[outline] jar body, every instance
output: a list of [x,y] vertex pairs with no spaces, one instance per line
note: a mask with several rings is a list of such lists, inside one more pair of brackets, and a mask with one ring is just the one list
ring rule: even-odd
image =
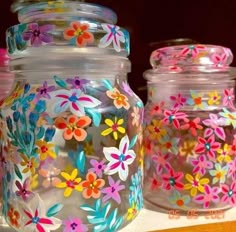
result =
[[[36,231],[39,224],[47,231],[66,231],[77,226],[83,231],[116,231],[135,217],[137,213],[142,207],[142,191],[141,186],[142,180],[141,155],[142,136],[141,131],[143,108],[141,101],[130,89],[126,79],[126,74],[109,73],[102,71],[88,73],[68,70],[53,73],[45,71],[27,74],[35,78],[27,80],[21,73],[21,80],[17,82],[13,91],[4,102],[3,116],[7,124],[5,134],[7,138],[4,142],[4,154],[7,161],[3,180],[4,214],[8,223],[18,231]],[[18,215],[17,219],[13,219],[14,214]],[[47,223],[40,223],[41,219]]]
[[145,129],[144,133],[145,159],[144,199],[153,205],[169,210],[174,210],[189,211],[194,210],[206,212],[209,210],[221,210],[235,206],[236,192],[236,168],[235,147],[236,143],[235,136],[236,131],[234,123],[235,107],[234,93],[235,83],[234,77],[227,72],[198,72],[194,71],[161,73],[161,72],[146,73],[146,77],[152,75],[153,79],[149,78],[148,89],[149,98],[146,106],[145,117]]

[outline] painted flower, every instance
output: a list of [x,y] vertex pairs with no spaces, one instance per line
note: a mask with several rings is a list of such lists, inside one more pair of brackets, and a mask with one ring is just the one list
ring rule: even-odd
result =
[[236,206],[236,183],[235,181],[229,186],[225,184],[221,185],[221,191],[224,195],[221,200],[221,202],[225,204],[225,203],[229,203],[232,207]]
[[160,104],[157,103],[152,106],[150,110],[150,112],[151,116],[158,115],[162,115],[163,113],[164,108],[165,104],[165,102],[161,101],[163,102],[158,103]]
[[201,120],[200,118],[196,118],[192,120],[186,119],[184,120],[186,124],[182,125],[180,128],[184,130],[189,130],[193,136],[197,136],[197,130],[201,130],[204,128],[200,125],[198,124],[202,121]]
[[236,155],[236,135],[234,135],[234,137],[232,145],[230,147],[230,155]]
[[190,190],[190,195],[193,197],[197,195],[197,191],[199,191],[203,193],[204,191],[204,185],[209,183],[209,179],[207,178],[202,178],[202,180],[199,173],[194,177],[189,174],[186,174],[185,177],[189,183],[185,184],[184,187],[185,190]]
[[30,189],[32,189],[32,190],[37,188],[39,184],[38,179],[38,174],[34,174],[36,175],[31,175],[30,178]]
[[50,143],[45,142],[47,141],[42,140],[38,140],[37,142],[36,140],[36,144],[38,147],[36,151],[38,155],[39,154],[40,157],[39,157],[41,161],[47,159],[48,157],[52,157],[50,158],[54,159],[58,156],[57,155],[54,150],[51,150],[55,147],[54,144]]
[[91,197],[95,199],[98,199],[100,197],[101,193],[101,188],[105,185],[105,181],[102,179],[97,179],[97,175],[95,173],[89,172],[88,172],[86,176],[86,180],[81,182],[81,186],[83,187],[83,197],[86,199],[90,199]]
[[98,161],[96,159],[92,159],[91,158],[90,163],[92,166],[92,168],[91,168],[87,171],[95,173],[99,178],[101,178],[105,169],[106,165],[105,166],[105,162],[104,160]]
[[176,137],[171,138],[171,140],[168,136],[164,136],[166,137],[161,138],[159,142],[160,142],[160,148],[162,152],[162,153],[166,153],[169,152],[176,155],[178,154],[179,150],[178,143],[179,145],[180,138]]
[[227,60],[227,54],[225,53],[221,54],[223,55],[214,54],[212,55],[212,59],[213,63],[217,66],[220,66],[225,65],[225,64]]
[[153,161],[156,167],[156,173],[160,175],[161,174],[162,174],[164,170],[169,170],[171,167],[168,161],[170,159],[170,155],[169,153],[163,154],[160,152],[159,151],[157,155],[153,155],[152,157],[152,161]]
[[162,184],[162,182],[159,178],[158,180],[158,176],[154,173],[153,172],[153,177],[151,178],[149,178],[150,186],[150,188],[153,192],[155,190],[159,190]]
[[129,105],[128,99],[125,95],[121,94],[119,90],[116,88],[111,89],[113,90],[108,90],[106,91],[106,95],[110,98],[114,100],[113,102],[115,106],[117,109],[121,109],[122,107],[126,109],[127,111],[130,107],[130,103]]
[[118,173],[121,180],[124,181],[126,180],[129,174],[129,170],[128,166],[132,164],[136,157],[136,155],[134,151],[133,150],[129,150],[129,144],[130,144],[128,136],[126,135],[121,139],[118,150],[116,147],[105,147],[103,148],[103,152],[106,158],[109,162],[106,167],[104,172],[108,175],[112,175],[116,173]]
[[150,125],[147,126],[147,129],[149,132],[150,133],[149,136],[152,141],[157,141],[155,140],[159,141],[161,138],[162,137],[166,135],[167,133],[163,126],[163,122],[160,120],[153,119]]
[[236,112],[231,112],[229,111],[225,108],[223,108],[223,111],[225,112],[220,112],[219,115],[221,115],[225,120],[225,124],[228,125],[232,125],[235,130],[236,126]]
[[106,136],[110,134],[111,133],[112,133],[115,140],[119,139],[118,138],[118,132],[122,134],[124,134],[126,131],[124,127],[122,126],[124,123],[124,119],[120,118],[119,120],[117,117],[115,117],[113,122],[111,119],[105,119],[105,121],[106,125],[110,128],[108,128],[101,132],[102,137],[103,136]]
[[179,150],[180,156],[193,156],[195,154],[194,149],[196,145],[196,144],[195,140],[185,140],[182,145],[182,146],[179,147]]
[[234,88],[230,88],[232,89],[225,89],[224,91],[223,106],[227,107],[228,106],[231,108],[235,109],[234,104],[234,98],[235,100],[234,92]]
[[69,197],[72,193],[73,190],[76,190],[80,192],[84,189],[82,187],[79,183],[81,182],[81,178],[76,176],[78,175],[78,169],[75,169],[70,173],[72,174],[69,174],[65,172],[61,172],[61,176],[67,181],[59,183],[55,186],[58,188],[66,188],[64,192],[64,196],[67,197]]
[[217,151],[220,147],[221,144],[217,142],[215,142],[215,136],[213,135],[207,139],[201,138],[203,137],[198,137],[198,143],[195,149],[195,152],[198,153],[206,153],[209,158],[210,159],[215,159],[215,151]]
[[42,43],[52,43],[53,41],[53,36],[48,33],[53,30],[55,26],[53,25],[47,25],[39,26],[39,25],[35,23],[30,23],[32,24],[28,24],[26,31],[23,32],[22,36],[23,40],[28,41],[30,40],[31,45],[36,47],[42,45]]
[[194,108],[192,109],[196,110],[199,109],[203,110],[203,109],[207,108],[207,103],[203,101],[203,93],[198,93],[192,90],[190,90],[190,93],[192,98],[189,98],[187,101],[188,104],[193,106]]
[[133,202],[131,206],[130,207],[129,209],[128,207],[126,219],[128,221],[132,220],[137,216],[138,212],[139,212],[135,203]]
[[223,167],[218,163],[216,163],[215,166],[215,170],[211,170],[210,169],[209,174],[214,177],[212,183],[214,184],[218,182],[223,183],[225,183],[227,172],[228,174],[228,167],[229,169],[228,165],[226,165]]
[[28,201],[27,200],[32,193],[33,192],[29,191],[30,187],[30,179],[28,178],[23,182],[23,186],[17,179],[15,182],[15,184],[18,189],[15,193],[16,193],[17,196],[22,198],[24,201]]
[[94,42],[94,38],[93,34],[88,31],[89,29],[89,24],[85,23],[75,22],[71,22],[70,25],[70,27],[65,29],[63,35],[64,33],[64,37],[66,40],[70,40],[74,43],[79,47],[85,47],[88,43],[92,43]]
[[180,192],[176,191],[174,191],[172,196],[168,197],[168,201],[176,208],[186,209],[188,208],[187,204],[191,201],[191,199],[189,195],[184,195],[182,196]]
[[228,164],[228,169],[229,167],[228,172],[228,177],[232,177],[233,180],[236,180],[236,157],[234,160],[229,163]]
[[180,93],[175,96],[170,96],[170,99],[174,102],[174,106],[172,107],[176,108],[184,106],[187,100],[185,97],[183,97]]
[[28,159],[26,155],[22,154],[20,155],[23,160],[23,161],[20,162],[20,165],[25,168],[21,171],[24,173],[26,173],[30,171],[33,174],[35,174],[36,168],[38,168],[39,164],[38,163],[35,159],[34,157],[29,158]]
[[34,211],[32,210],[28,210],[24,209],[26,223],[24,228],[27,229],[27,228],[31,230],[29,231],[46,232],[57,230],[61,225],[61,220],[58,219],[53,217],[47,217],[46,215],[46,211],[45,207],[44,202],[40,199]]
[[55,126],[59,129],[64,130],[63,137],[66,140],[70,140],[73,138],[74,138],[78,141],[83,141],[86,139],[87,135],[87,133],[85,129],[83,129],[91,124],[91,119],[87,116],[77,117],[73,115],[70,115],[66,120],[63,118],[62,117],[56,118],[55,122]]
[[208,104],[211,105],[219,105],[220,103],[221,97],[218,93],[217,91],[213,91],[213,92],[208,93],[209,97]]
[[84,91],[84,86],[89,83],[89,81],[85,79],[81,79],[81,78],[77,76],[73,78],[69,78],[65,81],[69,84],[71,84],[73,89],[79,89],[83,91]]
[[180,53],[180,55],[184,56],[189,55],[191,55],[194,59],[203,49],[204,51],[205,47],[204,45],[189,45],[185,47],[185,49],[184,47]]
[[125,43],[125,36],[123,32],[121,31],[119,26],[115,25],[108,24],[102,23],[101,25],[103,29],[106,33],[106,35],[100,40],[99,47],[104,48],[108,47],[112,42],[113,44],[113,46],[116,51],[119,52],[121,51],[120,42],[123,43]]
[[204,137],[208,137],[212,135],[213,133],[219,138],[223,140],[225,140],[225,132],[223,127],[220,126],[226,125],[225,124],[225,120],[222,118],[217,118],[219,117],[215,114],[209,114],[209,119],[207,119],[203,120],[203,124],[208,127],[212,127],[210,128],[206,128],[204,132]]
[[7,213],[7,216],[9,220],[11,226],[17,228],[19,228],[20,224],[19,223],[20,217],[20,213],[16,210],[12,207],[14,206],[10,206],[10,207]]
[[205,155],[201,155],[196,158],[197,159],[190,158],[190,161],[189,161],[193,166],[194,167],[193,170],[193,174],[198,174],[198,173],[202,176],[206,174],[206,169],[212,169],[213,167],[213,163],[210,161],[208,161]]
[[210,204],[210,202],[217,203],[218,203],[220,199],[218,195],[220,191],[221,190],[217,187],[213,187],[211,188],[208,184],[204,185],[204,193],[202,194],[200,194],[194,197],[193,200],[195,202],[198,204],[203,204],[204,209],[205,208],[209,208]]
[[96,107],[101,104],[101,102],[93,97],[85,94],[79,89],[75,89],[67,90],[62,89],[62,90],[55,91],[54,94],[56,104],[54,105],[54,109],[55,113],[59,114],[68,110],[69,109],[74,115],[79,116],[84,116],[85,114],[85,109],[88,108],[92,108]]
[[182,112],[178,112],[178,109],[174,109],[176,110],[170,110],[172,111],[166,110],[164,110],[164,116],[165,116],[163,120],[164,123],[169,124],[173,124],[173,126],[177,129],[181,128],[180,127],[180,123],[179,120],[186,120],[187,115],[186,114]]
[[43,177],[45,178],[42,183],[43,187],[48,188],[51,186],[52,186],[56,187],[61,181],[57,176],[61,173],[60,169],[58,169],[52,166],[51,166],[47,169],[43,169],[43,168],[39,170],[39,174]]
[[111,199],[112,199],[118,203],[119,205],[121,202],[121,200],[119,192],[120,191],[124,189],[125,189],[125,185],[120,185],[121,180],[117,180],[116,183],[113,178],[110,176],[108,176],[109,186],[110,187],[105,187],[105,188],[101,190],[104,195],[103,200],[103,202],[105,202]]
[[171,188],[173,188],[179,190],[183,190],[184,186],[184,185],[181,181],[184,175],[183,172],[175,172],[171,167],[171,169],[167,171],[169,172],[167,174],[163,174],[162,176],[163,184],[163,188],[167,190],[171,190]]
[[217,159],[219,162],[223,162],[223,161],[227,163],[231,161],[232,160],[230,156],[230,152],[231,148],[228,144],[224,144],[224,147],[222,149],[218,149],[217,152],[219,155],[217,158]]
[[56,89],[55,86],[48,86],[48,85],[47,81],[44,81],[43,86],[37,88],[36,91],[39,93],[36,96],[36,98],[39,98],[37,99],[42,98],[51,99],[51,97],[49,93],[55,90]]
[[88,231],[88,227],[84,224],[83,223],[81,219],[80,218],[76,218],[72,217],[68,219],[63,221],[63,223],[64,227],[63,232],[84,232]]
[[132,125],[138,127],[140,123],[140,118],[139,107],[133,107],[133,112],[131,113],[132,119],[133,117],[132,121]]

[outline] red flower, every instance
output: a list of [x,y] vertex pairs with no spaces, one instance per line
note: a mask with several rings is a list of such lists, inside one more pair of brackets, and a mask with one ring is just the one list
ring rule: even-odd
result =
[[162,178],[164,182],[163,185],[164,189],[168,190],[172,189],[170,188],[172,187],[178,190],[182,190],[184,188],[184,184],[182,182],[181,184],[181,179],[182,179],[184,175],[183,176],[183,172],[174,172],[174,171],[172,168],[170,169],[168,174],[164,174],[163,173]]
[[174,109],[176,110],[168,111],[170,110],[165,110],[164,113],[165,118],[162,120],[166,123],[173,123],[174,127],[177,129],[179,129],[180,125],[179,120],[180,119],[186,120],[187,115],[186,114],[182,112],[178,112],[178,109]]

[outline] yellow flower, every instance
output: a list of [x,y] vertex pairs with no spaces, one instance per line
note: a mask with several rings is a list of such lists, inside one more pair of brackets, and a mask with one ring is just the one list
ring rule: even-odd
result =
[[113,136],[116,141],[118,138],[118,132],[122,134],[124,134],[126,132],[125,128],[121,126],[124,122],[124,119],[117,119],[117,118],[116,116],[114,122],[110,119],[105,119],[105,124],[109,126],[109,128],[101,132],[102,137],[103,136],[106,136],[110,134],[111,133],[113,133]]
[[154,119],[153,119],[151,124],[147,126],[147,128],[150,133],[150,139],[153,140],[160,140],[161,138],[162,137],[166,135],[166,131],[167,130],[163,129],[162,125],[162,121]]
[[217,91],[213,91],[213,92],[208,93],[209,97],[208,104],[211,105],[216,104],[214,105],[219,105],[220,103],[221,96],[219,95]]
[[190,193],[192,197],[196,196],[198,190],[199,191],[203,193],[204,191],[204,185],[209,183],[209,179],[207,178],[200,179],[200,174],[196,174],[195,178],[189,174],[186,174],[185,177],[189,183],[184,185],[184,189],[186,190],[190,190]]
[[33,174],[35,173],[36,169],[39,165],[35,159],[34,157],[33,157],[29,159],[28,159],[26,155],[22,154],[21,153],[21,158],[24,160],[20,162],[21,166],[25,167],[22,172],[25,173],[29,172],[29,171]]
[[54,159],[57,157],[56,153],[51,149],[55,147],[54,146],[52,143],[48,143],[44,141],[40,140],[36,141],[36,143],[38,147],[37,152],[40,156],[40,160],[44,160],[49,156]]
[[186,140],[186,142],[185,140],[182,146],[181,145],[179,152],[180,150],[180,155],[183,156],[189,156],[189,155],[193,156],[194,154],[194,150],[196,143],[196,142],[190,140]]
[[127,212],[127,217],[126,218],[129,222],[129,220],[133,220],[137,215],[138,211],[135,204],[133,203],[131,207],[129,208]]
[[30,178],[30,189],[32,190],[36,188],[37,188],[38,184],[38,174],[34,174],[36,175],[31,175]]
[[224,149],[218,149],[217,152],[218,153],[220,154],[217,158],[218,161],[220,162],[224,161],[224,162],[228,163],[232,160],[229,154],[231,149],[231,147],[227,144],[225,144],[223,148]]
[[66,182],[62,182],[56,185],[57,188],[66,188],[64,192],[64,196],[67,197],[69,197],[72,193],[73,190],[76,190],[81,192],[83,189],[81,185],[79,183],[81,182],[81,178],[76,176],[78,175],[78,169],[74,169],[71,174],[71,175],[65,172],[61,172],[61,176],[66,180]]

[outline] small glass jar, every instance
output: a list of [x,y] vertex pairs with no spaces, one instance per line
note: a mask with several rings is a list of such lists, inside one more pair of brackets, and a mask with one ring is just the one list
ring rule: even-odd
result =
[[229,67],[233,57],[230,49],[218,46],[192,44],[194,45],[183,45],[160,48],[152,53],[150,60],[153,69],[145,71],[144,76],[147,80],[148,90],[148,101],[146,106],[144,138],[145,150],[145,164],[144,197],[148,203],[169,210],[176,209],[184,211],[195,210],[201,211],[214,210],[222,210],[236,205],[236,129],[235,96],[235,68]]
[[7,30],[8,49],[12,58],[10,68],[17,74],[14,89],[4,102],[3,116],[7,124],[6,133],[8,137],[6,141],[7,149],[4,155],[13,159],[6,164],[4,183],[4,214],[9,225],[19,231],[29,232],[36,231],[116,231],[134,219],[143,205],[142,190],[142,132],[143,104],[130,88],[127,79],[127,74],[130,70],[130,61],[126,58],[129,54],[129,35],[126,30],[117,26],[115,13],[109,9],[96,5],[71,1],[44,2],[27,4],[29,1],[23,1],[23,5],[15,4],[21,24],[12,27]]
[[7,97],[7,96],[11,89],[13,82],[13,76],[14,75],[9,72],[9,57],[7,54],[6,49],[1,48],[0,51],[0,227],[4,225],[5,227],[5,221],[2,215],[2,186],[3,170],[6,162],[3,156],[3,151],[4,147],[2,143],[4,139],[3,134],[4,136],[3,130],[5,130],[6,125],[2,117],[1,112],[1,106],[5,97]]

